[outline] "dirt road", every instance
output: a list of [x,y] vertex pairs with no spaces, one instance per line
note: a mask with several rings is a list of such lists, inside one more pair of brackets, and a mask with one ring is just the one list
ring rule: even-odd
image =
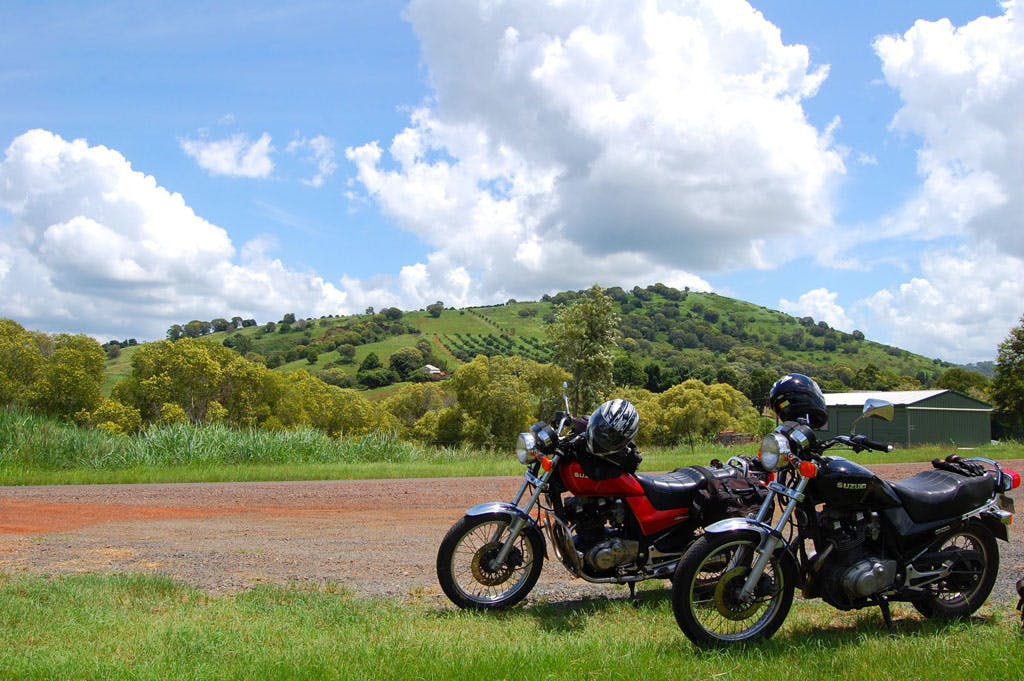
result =
[[[447,605],[435,580],[434,563],[437,547],[447,529],[472,504],[490,500],[508,500],[518,487],[517,477],[410,480],[208,484],[115,485],[0,488],[0,572],[58,574],[94,572],[142,572],[168,575],[213,593],[237,592],[261,583],[338,584],[359,595],[426,599]],[[570,579],[555,561],[549,562],[530,600],[559,600],[599,594],[620,598],[629,592],[623,587],[593,585]],[[1001,574],[993,600],[1009,602],[1012,583],[1024,573],[1024,533],[1011,530],[1012,542],[1001,546]],[[881,476],[896,480],[923,469],[924,464],[875,466]],[[1017,489],[1013,494],[1017,508],[1024,511],[1024,495]],[[1009,466],[1024,471],[1024,461],[1008,462]]]

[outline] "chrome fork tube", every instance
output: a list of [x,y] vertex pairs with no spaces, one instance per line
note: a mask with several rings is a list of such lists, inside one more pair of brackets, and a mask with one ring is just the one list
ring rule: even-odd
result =
[[752,594],[772,556],[782,542],[781,531],[795,510],[810,479],[802,475],[797,485],[784,509],[781,517],[773,528],[773,532],[765,536],[759,548],[759,555],[752,568],[745,583],[738,596],[741,601],[745,600]]
[[[490,567],[494,569],[504,564],[518,536],[525,525],[530,512],[537,502],[541,493],[547,488],[547,482],[557,466],[559,455],[551,457],[551,467],[538,478],[534,478],[535,489],[524,509],[523,515],[516,515],[509,527],[509,535],[493,560]],[[527,476],[516,498],[515,505],[521,499],[531,481],[532,474],[528,471]]]

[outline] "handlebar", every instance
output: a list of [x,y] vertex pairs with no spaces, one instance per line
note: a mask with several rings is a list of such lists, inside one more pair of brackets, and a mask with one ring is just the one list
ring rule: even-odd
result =
[[894,448],[892,444],[875,441],[864,435],[857,435],[850,438],[850,442],[855,448],[868,449],[883,452],[891,452]]

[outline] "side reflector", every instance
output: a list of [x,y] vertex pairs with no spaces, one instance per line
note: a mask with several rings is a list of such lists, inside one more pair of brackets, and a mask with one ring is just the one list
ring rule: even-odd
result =
[[799,469],[801,475],[808,478],[815,478],[818,471],[818,467],[816,463],[809,461],[801,461]]

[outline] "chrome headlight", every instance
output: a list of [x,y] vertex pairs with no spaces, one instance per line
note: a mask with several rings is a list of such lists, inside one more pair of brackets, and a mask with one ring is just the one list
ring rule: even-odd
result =
[[788,438],[780,433],[769,433],[762,441],[758,454],[761,463],[765,470],[770,471],[788,467],[790,464],[792,454]]
[[516,447],[517,456],[521,464],[527,465],[537,460],[536,440],[532,432],[524,432],[519,434]]

